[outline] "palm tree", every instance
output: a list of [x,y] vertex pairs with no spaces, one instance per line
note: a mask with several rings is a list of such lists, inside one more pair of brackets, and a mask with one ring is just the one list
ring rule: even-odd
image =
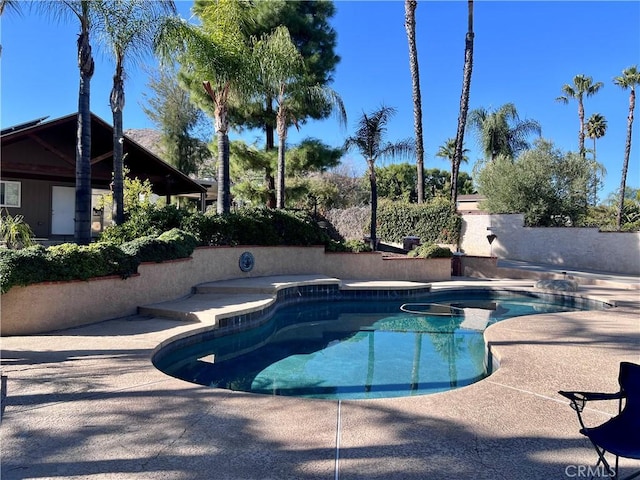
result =
[[67,0],[63,2],[57,1],[38,2],[36,6],[55,18],[63,20],[70,18],[77,19],[80,25],[80,31],[77,41],[77,55],[80,74],[78,110],[76,157],[76,176],[74,241],[79,244],[88,244],[91,240],[91,203],[92,199],[91,180],[91,122],[90,99],[90,82],[94,72],[94,63],[90,41],[90,34],[94,31],[100,31],[100,18],[97,14],[104,0]]
[[218,186],[217,213],[229,213],[231,204],[230,189],[229,159],[230,155],[228,133],[230,124],[229,119],[229,107],[233,101],[248,97],[255,89],[251,58],[243,30],[248,5],[238,0],[220,0],[204,4],[200,10],[202,25],[196,26],[176,18],[167,18],[162,26],[162,31],[156,44],[156,50],[163,60],[172,62],[176,53],[182,67],[181,78],[185,85],[190,91],[195,102],[214,118],[218,152]]
[[586,126],[586,135],[593,140],[593,158],[595,162],[597,160],[596,153],[596,140],[604,136],[606,132],[607,128],[607,123],[606,119],[602,115],[598,113],[594,113],[587,121]]
[[469,124],[476,132],[485,157],[493,161],[499,154],[514,159],[520,152],[529,148],[529,144],[525,139],[532,133],[541,135],[541,128],[538,122],[534,120],[520,120],[515,105],[511,103],[507,103],[495,111],[489,111],[483,108],[475,109],[469,113]]
[[260,73],[261,94],[267,93],[269,97],[274,99],[277,107],[276,114],[276,130],[279,138],[278,151],[276,193],[276,208],[282,209],[285,205],[285,153],[288,128],[292,122],[298,129],[296,105],[306,107],[312,104],[332,106],[341,125],[346,124],[346,114],[343,102],[337,93],[328,87],[320,85],[308,85],[305,80],[304,69],[304,59],[291,39],[287,27],[279,25],[271,35],[263,36],[261,40],[255,43],[253,51]]
[[562,89],[564,95],[556,98],[556,100],[566,104],[572,99],[576,99],[578,104],[578,112],[580,128],[578,137],[579,141],[579,154],[584,157],[585,156],[584,141],[585,136],[584,111],[584,107],[583,100],[584,96],[589,97],[596,93],[604,86],[603,82],[599,82],[593,83],[592,77],[580,74],[573,77],[573,85],[567,84],[563,85]]
[[422,114],[420,84],[418,59],[416,41],[416,26],[415,13],[417,6],[417,0],[405,0],[405,26],[407,34],[409,49],[409,60],[412,83],[412,90],[414,117],[414,127],[416,147],[417,185],[418,204],[424,202],[424,153],[422,123]]
[[17,0],[0,0],[0,16],[4,15],[5,9],[9,11],[11,10],[17,13],[21,13],[21,6],[19,1]]
[[[435,156],[449,160],[449,162],[453,162],[455,156],[456,142],[456,138],[448,138],[439,148]],[[469,158],[466,155],[469,149],[463,149],[462,162],[467,163]]]
[[395,143],[383,143],[383,138],[386,131],[386,127],[390,119],[396,112],[395,108],[383,106],[369,114],[364,113],[358,121],[355,135],[347,138],[344,147],[347,151],[353,148],[357,149],[367,162],[371,191],[371,221],[370,242],[373,250],[377,249],[376,234],[377,202],[377,186],[375,164],[378,158],[389,157],[406,157],[414,153],[415,149],[413,140],[408,139]]
[[103,42],[112,52],[115,60],[115,73],[113,77],[113,85],[110,96],[110,105],[113,116],[113,191],[114,223],[120,224],[124,222],[123,135],[123,111],[125,104],[124,84],[125,76],[125,60],[134,61],[142,59],[146,53],[151,51],[154,44],[157,28],[164,16],[177,13],[174,2],[169,0],[115,0],[102,5],[101,13],[104,17]]
[[594,113],[587,121],[585,128],[586,128],[586,135],[593,140],[593,156],[592,163],[593,167],[592,184],[592,195],[591,204],[595,206],[597,203],[597,193],[600,183],[600,173],[607,173],[603,166],[597,162],[596,147],[596,140],[604,136],[607,129],[607,121],[600,113]]
[[464,134],[466,127],[468,107],[469,103],[471,80],[473,64],[473,46],[474,42],[473,21],[473,0],[468,0],[468,12],[467,14],[468,28],[465,38],[465,57],[463,71],[463,80],[458,119],[456,138],[456,144],[454,160],[452,163],[451,182],[451,204],[454,209],[457,202],[458,193],[457,188],[459,168],[462,161],[463,153]]
[[624,200],[626,185],[626,180],[631,148],[632,128],[634,116],[635,102],[635,87],[640,85],[640,73],[635,65],[624,70],[621,76],[614,78],[614,83],[625,90],[630,88],[629,103],[629,110],[627,122],[627,132],[623,165],[620,188],[618,209],[616,223],[617,221],[617,229],[620,230],[622,225],[622,216],[624,205]]

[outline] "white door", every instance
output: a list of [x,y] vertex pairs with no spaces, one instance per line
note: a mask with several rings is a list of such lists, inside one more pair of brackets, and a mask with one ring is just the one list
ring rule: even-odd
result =
[[51,235],[73,235],[75,228],[74,222],[75,212],[75,187],[68,187],[52,186],[52,218]]

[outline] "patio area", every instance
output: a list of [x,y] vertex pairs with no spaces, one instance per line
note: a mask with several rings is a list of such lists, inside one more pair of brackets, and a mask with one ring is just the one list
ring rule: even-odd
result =
[[[7,399],[1,425],[1,479],[214,479],[385,479],[556,479],[577,477],[578,467],[595,465],[596,453],[579,433],[575,414],[557,390],[616,391],[620,361],[640,362],[640,293],[636,279],[611,280],[581,285],[578,294],[617,304],[613,310],[547,314],[511,319],[490,327],[485,333],[486,341],[501,367],[487,379],[461,389],[430,395],[376,400],[334,401],[253,395],[197,386],[166,376],[150,363],[151,352],[163,341],[200,325],[156,316],[133,316],[48,334],[2,338],[2,374],[7,376]],[[432,289],[484,286],[532,288],[535,280],[461,280],[432,283]],[[591,422],[600,423],[617,411],[617,402],[603,402],[587,412]],[[639,463],[621,462],[623,467]]]

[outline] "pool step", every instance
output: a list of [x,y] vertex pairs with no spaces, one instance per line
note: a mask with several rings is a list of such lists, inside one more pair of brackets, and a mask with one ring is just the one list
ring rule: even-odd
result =
[[266,308],[274,302],[280,289],[321,285],[336,285],[342,290],[386,291],[391,290],[430,290],[430,284],[405,281],[385,281],[345,280],[319,275],[286,275],[282,276],[254,277],[225,280],[203,283],[194,287],[194,294],[179,299],[140,306],[138,310],[139,314],[170,318],[188,322],[198,322],[216,325],[219,319],[239,314],[251,313]]
[[254,294],[241,292],[233,295],[216,293],[202,294],[195,294],[176,300],[146,305],[138,308],[139,314],[168,318],[190,322],[200,322],[215,325],[219,318],[228,316],[233,312],[249,313],[263,309],[275,301],[272,295],[264,294]]
[[341,281],[336,278],[313,275],[289,275],[285,276],[275,276],[243,278],[210,282],[197,285],[195,288],[196,293],[200,294],[227,293],[225,294],[252,293],[271,294],[275,295],[279,289],[299,286],[318,285],[341,285]]

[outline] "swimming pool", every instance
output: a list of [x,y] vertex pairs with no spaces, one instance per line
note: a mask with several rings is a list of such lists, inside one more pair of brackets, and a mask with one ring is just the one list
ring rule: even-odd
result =
[[486,327],[499,321],[517,316],[600,308],[597,304],[566,296],[539,295],[523,292],[495,292],[483,290],[423,295],[419,297],[370,300],[316,300],[277,308],[269,320],[254,328],[223,336],[212,333],[210,338],[202,337],[195,341],[181,341],[153,359],[156,367],[168,374],[193,383],[232,390],[264,394],[333,399],[363,399],[427,394],[458,388],[485,378],[489,372],[483,332]]

